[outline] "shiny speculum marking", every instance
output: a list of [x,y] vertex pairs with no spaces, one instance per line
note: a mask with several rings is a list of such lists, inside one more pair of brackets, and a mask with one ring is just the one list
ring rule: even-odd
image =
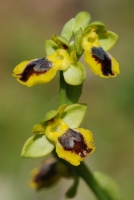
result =
[[103,74],[103,75],[107,76],[110,75],[114,75],[112,71],[112,62],[110,56],[104,51],[102,47],[94,47],[91,49],[92,55],[92,56],[97,62],[101,64],[101,70]]

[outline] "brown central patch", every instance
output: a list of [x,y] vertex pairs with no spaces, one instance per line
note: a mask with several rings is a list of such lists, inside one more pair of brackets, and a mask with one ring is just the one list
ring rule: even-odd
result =
[[68,129],[63,135],[58,138],[58,139],[60,143],[64,149],[65,150],[70,151],[77,154],[82,157],[84,157],[93,150],[91,149],[93,148],[89,148],[86,143],[83,136],[80,132],[77,131],[72,129]]
[[44,57],[45,58],[38,59],[31,62],[25,67],[24,71],[20,74],[19,74],[21,77],[19,79],[24,82],[26,82],[30,77],[31,76],[34,74],[38,75],[46,73],[52,66],[52,63],[49,61]]
[[108,76],[110,73],[110,75],[114,75],[112,71],[112,64],[111,59],[107,53],[102,49],[104,48],[98,47],[94,47],[91,49],[92,55],[92,56],[97,62],[101,64],[101,70],[103,74],[103,75]]

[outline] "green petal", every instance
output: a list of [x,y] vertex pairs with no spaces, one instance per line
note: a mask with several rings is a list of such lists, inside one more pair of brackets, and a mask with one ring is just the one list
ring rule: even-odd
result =
[[99,37],[99,42],[101,46],[102,46],[105,51],[107,51],[113,47],[116,43],[118,39],[118,35],[113,32],[109,31],[108,31],[102,30],[104,31],[101,31],[97,33]]
[[68,40],[68,42],[71,38],[73,34],[74,25],[75,23],[75,19],[73,18],[69,20],[64,26],[62,30],[61,35],[62,36]]
[[78,62],[74,62],[76,63],[72,63],[68,69],[63,72],[63,75],[66,82],[71,85],[78,85],[82,84],[86,77],[86,72],[85,67],[82,63]]
[[45,48],[46,54],[47,56],[52,54],[58,49],[58,45],[52,40],[46,40],[45,43]]
[[60,119],[64,111],[67,106],[66,104],[62,104],[58,109],[57,112],[58,110],[58,116]]
[[37,134],[38,133],[43,134],[45,131],[45,127],[43,127],[43,126],[39,124],[37,125],[38,124],[34,125],[32,132],[32,133],[36,133]]
[[42,157],[47,155],[53,151],[54,147],[53,143],[48,140],[44,134],[36,134],[36,135],[29,138],[25,143],[22,150],[21,156],[24,157],[29,157],[33,158]]
[[89,25],[91,18],[90,14],[88,12],[84,11],[83,11],[81,12],[80,12],[76,15],[75,20],[74,32],[78,31],[80,28],[83,30]]
[[68,41],[65,37],[56,35],[54,35],[53,34],[52,39],[59,47],[60,48],[62,48],[66,50],[71,47],[70,46],[70,45]]
[[63,116],[62,118],[65,123],[71,128],[78,128],[80,125],[85,115],[87,109],[87,105],[85,104],[73,104],[71,105],[66,107],[64,111]]
[[58,115],[59,119],[61,117],[63,112],[66,107],[66,104],[62,104],[57,110],[52,110],[47,113],[46,114],[44,118],[41,122],[41,123],[43,126],[44,127],[45,126],[45,122],[46,122],[52,119]]
[[58,110],[52,110],[47,113],[46,114],[44,118],[41,122],[42,125],[44,126],[46,124],[44,123],[50,120],[55,117],[58,113]]
[[103,49],[107,51],[113,47],[117,41],[118,39],[118,35],[113,32],[105,30],[106,27],[105,26],[102,22],[98,21],[96,21],[92,23],[85,29],[84,34],[88,34],[91,29],[93,29],[97,34],[99,38],[99,42]]

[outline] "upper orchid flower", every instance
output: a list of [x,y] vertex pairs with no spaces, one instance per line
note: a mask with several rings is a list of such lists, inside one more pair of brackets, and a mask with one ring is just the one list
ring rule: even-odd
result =
[[84,59],[85,61],[89,66],[94,73],[95,74],[100,76],[101,77],[105,78],[114,77],[118,75],[120,73],[119,66],[118,62],[106,51],[104,49],[101,45],[99,41],[99,37],[97,33],[91,28],[89,32],[83,35],[82,42],[82,46],[84,50]]
[[28,61],[24,61],[17,65],[13,71],[13,76],[17,78],[17,79],[20,83],[29,87],[33,86],[33,85],[45,83],[49,82],[52,78],[53,79],[59,69],[64,70],[62,69],[66,69],[69,67],[70,63],[69,55],[66,50],[61,49],[57,49],[53,54],[46,57],[41,58]]

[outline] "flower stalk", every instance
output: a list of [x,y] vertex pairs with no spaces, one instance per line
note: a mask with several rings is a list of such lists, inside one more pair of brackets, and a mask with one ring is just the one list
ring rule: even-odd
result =
[[[80,162],[82,163],[76,167],[70,164],[65,161],[62,160],[61,162],[62,162],[69,166],[69,168],[73,169],[77,175],[77,176],[82,178],[86,183],[90,189],[91,189],[98,199],[99,200],[114,200],[114,199],[110,197],[110,195],[101,188],[99,184],[95,178],[93,174],[90,170],[89,167],[86,166],[84,162]],[[65,81],[63,77],[63,75],[61,71],[60,73],[60,104],[62,104],[67,103],[65,104],[77,103],[79,98],[81,94],[82,89],[82,85],[81,87],[74,88],[74,86],[68,85]],[[77,93],[74,93],[73,90],[75,91],[76,88],[77,92]],[[75,95],[76,94],[76,97],[74,97]],[[54,155],[56,155],[55,152]]]
[[60,105],[63,104],[71,105],[69,104],[77,103],[81,95],[82,91],[83,84],[77,85],[78,86],[69,85],[69,84],[65,82],[65,80],[63,76],[63,72],[61,70],[60,73],[60,94],[59,101]]
[[84,162],[82,162],[79,166],[75,168],[75,172],[84,180],[90,189],[91,189],[98,199],[99,200],[116,200],[112,198],[107,192],[103,190],[95,178],[93,174],[90,170],[89,167],[86,166]]

